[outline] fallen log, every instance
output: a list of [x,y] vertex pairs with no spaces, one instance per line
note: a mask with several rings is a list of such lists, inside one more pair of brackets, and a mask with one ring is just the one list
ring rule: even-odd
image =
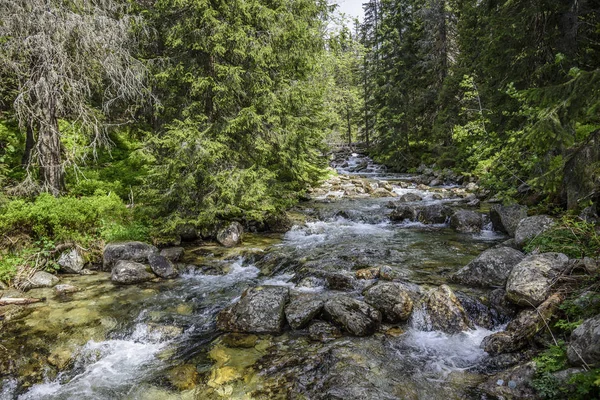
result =
[[15,305],[26,305],[41,302],[43,302],[47,299],[43,298],[1,298],[0,301],[0,306]]

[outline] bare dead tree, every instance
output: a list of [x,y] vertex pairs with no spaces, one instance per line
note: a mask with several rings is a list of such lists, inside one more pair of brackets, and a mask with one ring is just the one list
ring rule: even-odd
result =
[[[34,167],[39,168],[41,188],[58,196],[64,189],[65,164],[73,160],[65,157],[59,125],[59,119],[69,120],[90,138],[88,144],[95,154],[97,147],[110,144],[102,123],[110,109],[117,105],[127,108],[137,99],[141,99],[145,91],[144,85],[146,70],[143,64],[134,58],[132,51],[136,46],[135,29],[141,29],[141,19],[127,14],[126,6],[111,0],[1,0],[0,5],[0,67],[13,75],[18,85],[16,98],[13,107],[23,130],[33,129],[34,144],[27,159],[27,168]],[[99,99],[100,107],[92,106],[92,98]]]

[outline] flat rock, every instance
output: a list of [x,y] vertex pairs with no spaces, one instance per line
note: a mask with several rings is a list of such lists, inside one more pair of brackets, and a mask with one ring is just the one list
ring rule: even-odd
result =
[[156,278],[154,274],[148,272],[145,265],[137,262],[124,260],[119,260],[112,269],[111,274],[111,280],[116,283],[121,284],[133,284],[147,281]]
[[178,276],[179,274],[173,263],[166,257],[159,254],[152,254],[148,256],[148,262],[152,270],[157,276],[168,279],[174,278]]
[[468,264],[455,273],[451,278],[455,281],[466,285],[484,287],[504,287],[507,281],[509,275],[514,266],[524,259],[525,254],[519,251],[509,247],[498,247],[489,249],[483,252]]
[[284,309],[289,299],[289,289],[284,287],[270,286],[260,286],[249,290],[244,293],[239,301],[232,306],[220,312],[217,317],[217,328],[226,332],[249,333],[280,333],[285,323],[285,318]]
[[288,324],[295,330],[305,328],[312,319],[320,313],[324,304],[324,300],[318,298],[317,296],[308,294],[310,295],[303,295],[293,298],[285,308],[285,313]]
[[381,313],[366,303],[346,296],[337,296],[326,301],[323,308],[323,315],[327,320],[340,327],[352,335],[357,336],[366,336],[375,332],[381,321]]
[[59,278],[54,275],[44,271],[38,271],[24,283],[23,288],[26,290],[37,288],[52,287],[58,284]]
[[413,303],[409,294],[402,285],[395,283],[389,283],[381,283],[370,288],[365,295],[365,301],[372,306],[381,312],[384,320],[388,322],[395,323],[407,320],[410,316],[413,307]]
[[110,243],[105,246],[103,256],[103,267],[105,270],[109,270],[120,260],[132,261],[140,263],[146,263],[149,255],[158,253],[158,249],[155,247],[149,244],[136,241],[126,242]]
[[534,307],[542,303],[548,296],[555,278],[565,269],[568,264],[569,260],[567,256],[561,253],[545,253],[541,254],[528,256],[521,261],[514,267],[509,275],[506,286],[507,298],[515,304]]

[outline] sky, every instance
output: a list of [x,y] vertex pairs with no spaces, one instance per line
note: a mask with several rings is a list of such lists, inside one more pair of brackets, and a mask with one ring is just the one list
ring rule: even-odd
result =
[[358,17],[362,22],[363,12],[362,5],[365,0],[336,0],[335,2],[340,5],[339,11],[349,15],[353,18]]

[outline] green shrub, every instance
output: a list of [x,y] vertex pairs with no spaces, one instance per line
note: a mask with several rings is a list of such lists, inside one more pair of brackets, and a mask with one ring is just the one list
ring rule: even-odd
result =
[[600,255],[600,237],[596,231],[596,225],[586,222],[576,217],[565,215],[557,224],[547,231],[535,238],[525,246],[525,251],[530,252],[537,248],[541,253],[550,252],[558,252],[563,253],[572,258],[580,258],[586,256],[594,257]]
[[[98,193],[92,196],[78,198],[66,196],[57,198],[47,194],[41,194],[34,201],[29,201],[20,199],[7,202],[0,209],[0,234],[8,236],[27,235],[34,241],[45,239],[50,239],[56,242],[74,241],[83,244],[105,237],[119,236],[124,238],[129,228],[124,228],[132,225],[132,213],[116,194],[106,194]],[[120,229],[120,235],[113,234]],[[137,237],[140,232],[134,232]]]

